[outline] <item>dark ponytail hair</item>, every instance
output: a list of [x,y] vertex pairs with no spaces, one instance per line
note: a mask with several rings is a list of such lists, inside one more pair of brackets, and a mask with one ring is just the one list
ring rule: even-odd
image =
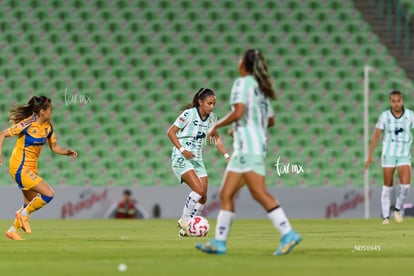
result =
[[270,75],[268,71],[268,66],[264,57],[262,53],[258,50],[252,49],[247,49],[243,54],[242,59],[245,69],[247,73],[252,74],[258,83],[260,89],[265,95],[267,97],[272,99],[276,99],[276,94],[270,79]]
[[180,112],[184,111],[184,110],[199,106],[199,100],[204,100],[206,97],[211,96],[215,96],[215,92],[211,89],[207,88],[200,88],[196,94],[194,96],[192,102],[184,105],[180,108]]
[[48,98],[44,96],[32,96],[26,104],[22,106],[18,106],[14,108],[11,109],[8,114],[9,116],[9,120],[12,124],[16,124],[26,118],[30,116],[34,113],[38,114],[42,109],[46,110],[51,104],[52,103],[51,99]]

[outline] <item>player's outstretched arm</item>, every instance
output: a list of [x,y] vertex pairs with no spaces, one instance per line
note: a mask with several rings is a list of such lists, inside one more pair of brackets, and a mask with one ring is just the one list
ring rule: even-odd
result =
[[268,119],[268,123],[267,128],[273,127],[275,124],[275,117],[271,116],[273,117],[269,117]]
[[10,135],[9,135],[7,130],[5,130],[0,133],[0,167],[2,164],[2,148],[4,141],[6,137],[10,137]]
[[57,154],[71,156],[74,158],[75,158],[79,155],[78,154],[76,151],[69,149],[65,149],[61,147],[56,143],[58,142],[51,142],[50,141],[49,146],[52,151],[53,152]]
[[226,126],[242,118],[245,109],[245,105],[241,103],[237,103],[233,105],[234,109],[227,114],[211,127],[207,134],[207,139],[209,139],[216,133],[219,128]]
[[222,142],[220,138],[217,130],[209,137],[209,141],[215,145],[219,152],[223,155],[227,162],[228,161],[230,160],[230,157],[225,148],[223,143]]

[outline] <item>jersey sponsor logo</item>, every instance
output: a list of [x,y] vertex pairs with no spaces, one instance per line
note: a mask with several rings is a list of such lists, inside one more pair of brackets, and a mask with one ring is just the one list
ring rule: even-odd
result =
[[206,133],[202,132],[204,133],[200,133],[200,131],[196,137],[195,135],[195,140],[202,139],[204,139],[206,137]]
[[43,139],[40,141],[35,141],[31,144],[34,145],[44,145],[46,142],[45,138],[43,141]]
[[15,125],[14,128],[16,128],[20,126],[20,127],[24,128],[32,124],[32,122],[30,121],[25,121],[27,122],[22,122],[18,125]]
[[37,175],[36,175],[33,173],[32,172],[29,176],[32,180],[36,180],[37,179]]
[[401,128],[396,128],[394,131],[395,135],[399,135],[398,134],[403,132],[404,130],[404,129],[400,127]]
[[31,124],[36,121],[36,117],[34,116],[33,116],[28,119],[23,120],[25,121],[20,122],[20,126],[23,127],[25,127]]

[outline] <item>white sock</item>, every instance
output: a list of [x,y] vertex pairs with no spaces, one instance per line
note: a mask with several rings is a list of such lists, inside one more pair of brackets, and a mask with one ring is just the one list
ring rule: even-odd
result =
[[181,214],[181,219],[186,222],[192,217],[193,212],[197,204],[201,197],[202,196],[193,191],[191,191],[186,200],[186,202],[184,206],[182,216]]
[[290,230],[291,232],[292,228],[282,208],[280,206],[268,213],[268,217],[271,221],[276,229],[279,231],[281,235],[287,234]]
[[26,209],[25,207],[21,212],[21,215],[24,216],[28,216],[29,214],[27,210]]
[[193,211],[194,216],[193,214],[191,217],[196,216],[201,216],[202,212],[204,208],[205,204],[204,204],[197,202],[197,203]]
[[396,200],[396,203],[395,208],[399,210],[401,210],[401,209],[406,198],[407,198],[410,187],[410,184],[400,184],[400,188],[398,196]]
[[222,241],[226,241],[229,234],[233,219],[234,219],[235,215],[235,213],[230,211],[224,210],[220,210],[218,215],[217,218],[217,223],[215,231],[215,239],[218,240]]
[[8,230],[13,232],[17,232],[17,230],[12,224]]
[[382,214],[383,218],[389,218],[390,216],[391,195],[393,188],[392,186],[386,186],[384,185],[382,189],[381,198]]

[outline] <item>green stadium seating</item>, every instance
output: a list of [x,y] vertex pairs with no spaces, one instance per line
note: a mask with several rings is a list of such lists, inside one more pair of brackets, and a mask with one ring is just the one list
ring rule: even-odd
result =
[[[273,103],[276,114],[276,127],[268,130],[270,138],[267,163],[268,185],[292,187],[363,186],[362,170],[364,154],[362,146],[362,77],[364,64],[369,64],[377,69],[370,75],[370,134],[373,129],[380,110],[387,108],[387,92],[394,88],[407,89],[412,83],[371,30],[350,1],[308,1],[304,4],[295,0],[235,1],[180,1],[30,1],[24,4],[17,1],[4,2],[0,14],[0,36],[2,40],[0,56],[0,126],[7,128],[7,112],[12,105],[25,103],[32,94],[50,95],[55,103],[54,122],[60,144],[79,150],[79,159],[74,161],[50,153],[45,148],[40,160],[40,175],[53,185],[119,185],[123,186],[136,185],[149,186],[178,184],[170,168],[171,143],[166,136],[166,131],[178,115],[180,106],[191,101],[193,94],[201,87],[211,87],[217,91],[216,112],[220,118],[229,110],[229,95],[231,86],[237,75],[237,63],[243,50],[248,47],[258,47],[265,54],[279,99]],[[204,156],[210,175],[210,186],[220,185],[225,162],[213,146],[207,145]],[[277,156],[290,163],[301,163],[306,173],[278,176],[274,166]],[[374,165],[370,171],[371,185],[380,185],[382,180],[377,146]],[[0,185],[13,185],[5,165],[3,166]],[[14,144],[14,140],[7,140],[4,145],[3,158],[7,161]],[[224,128],[221,133],[230,152],[231,140]],[[65,102],[65,89],[70,98],[77,96],[71,103]],[[92,102],[84,103],[86,94]],[[411,1],[400,1],[409,7]],[[394,78],[388,82],[383,82],[383,78]],[[413,95],[407,94],[408,102]]]

